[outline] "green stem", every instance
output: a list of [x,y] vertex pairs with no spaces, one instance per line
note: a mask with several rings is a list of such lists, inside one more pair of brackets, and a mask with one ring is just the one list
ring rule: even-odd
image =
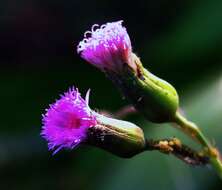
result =
[[207,150],[207,156],[211,157],[210,158],[210,162],[212,166],[216,171],[222,180],[222,163],[220,159],[219,154],[216,148],[211,145],[211,144],[205,136],[197,126],[197,125],[192,122],[188,121],[184,116],[182,116],[178,111],[175,116],[175,120],[174,121],[178,126],[180,130],[181,130],[198,142]]

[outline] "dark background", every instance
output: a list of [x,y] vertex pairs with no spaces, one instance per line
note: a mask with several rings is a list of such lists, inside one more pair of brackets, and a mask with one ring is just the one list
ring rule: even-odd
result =
[[[162,0],[138,0],[134,1],[118,0],[94,0],[89,1],[77,0],[0,0],[0,98],[1,102],[0,113],[0,190],[7,190],[46,190],[58,190],[63,189],[72,190],[123,190],[145,189],[156,190],[210,190],[222,189],[222,183],[210,167],[190,167],[173,157],[164,155],[157,152],[147,152],[130,159],[124,159],[118,158],[106,152],[93,147],[82,147],[72,151],[62,151],[54,156],[48,151],[46,142],[40,137],[41,123],[41,115],[50,104],[72,85],[78,87],[83,94],[91,87],[91,93],[90,105],[93,109],[116,111],[127,103],[111,83],[102,73],[81,59],[76,52],[76,46],[83,37],[83,33],[96,23],[101,24],[113,21],[123,20],[132,41],[134,51],[141,57],[143,63],[149,70],[173,84],[178,90],[183,110],[188,117],[200,125],[205,134],[222,150],[222,15],[222,0],[185,1],[179,0],[168,1]],[[186,137],[168,125],[155,125],[147,122],[141,116],[135,115],[126,119],[136,123],[145,129],[146,137],[169,137],[176,136],[182,138],[185,143],[191,143]]]

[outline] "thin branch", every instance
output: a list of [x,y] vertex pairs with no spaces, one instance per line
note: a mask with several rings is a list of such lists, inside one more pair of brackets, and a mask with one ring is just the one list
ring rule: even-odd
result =
[[99,111],[99,113],[108,117],[115,117],[117,119],[121,119],[127,117],[129,115],[133,114],[137,112],[135,108],[131,105],[127,105],[121,108],[117,111],[113,113],[110,112],[105,110]]
[[171,154],[182,160],[184,162],[190,165],[194,166],[198,166],[205,165],[209,163],[209,158],[206,156],[192,149],[186,145],[182,144],[180,140],[176,138],[171,138],[173,139],[152,140],[146,140],[146,150],[157,150],[163,153],[167,154]]

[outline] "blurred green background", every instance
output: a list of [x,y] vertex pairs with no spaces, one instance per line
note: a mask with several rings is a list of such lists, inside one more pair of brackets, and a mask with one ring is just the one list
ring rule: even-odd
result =
[[[0,144],[0,190],[120,190],[124,189],[131,190],[139,189],[144,190],[222,190],[222,183],[210,167],[190,167],[173,157],[164,155],[157,152],[146,152],[130,159],[124,159],[118,158],[104,151],[91,147],[82,147],[72,151],[62,151],[54,156],[48,151],[46,142],[40,137],[41,123],[41,115],[50,104],[72,85],[78,87],[83,94],[91,87],[91,95],[90,106],[94,109],[116,111],[127,103],[107,78],[100,72],[82,60],[76,52],[76,46],[83,37],[83,33],[96,23],[101,24],[112,21],[123,20],[131,38],[134,50],[141,58],[143,63],[149,70],[173,84],[178,90],[180,96],[182,108],[187,117],[200,125],[205,134],[222,150],[222,5],[222,0],[204,0],[188,1],[176,0],[171,1],[159,0],[139,0],[135,1],[119,0],[94,0],[89,1],[73,0],[0,0],[0,90],[1,107]],[[191,143],[189,139],[167,125],[153,125],[137,114],[126,119],[136,123],[145,129],[146,136],[152,138],[179,136],[186,143]]]

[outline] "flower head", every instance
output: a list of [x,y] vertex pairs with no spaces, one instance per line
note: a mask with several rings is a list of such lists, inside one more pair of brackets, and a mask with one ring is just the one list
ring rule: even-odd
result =
[[84,141],[86,137],[87,129],[96,125],[97,122],[96,119],[88,105],[89,93],[87,93],[85,101],[81,96],[77,89],[72,88],[67,92],[58,100],[53,104],[45,111],[47,111],[45,115],[43,115],[43,126],[41,134],[48,142],[49,149],[54,150],[54,154],[63,148],[68,148],[72,149],[80,143]]
[[81,57],[90,63],[103,71],[112,71],[116,72],[121,71],[123,64],[127,63],[132,69],[136,69],[136,65],[131,60],[131,55],[132,51],[131,42],[128,34],[125,27],[122,26],[122,20],[117,22],[113,22],[105,24],[96,29],[94,28],[99,26],[97,24],[93,25],[91,31],[85,32],[84,37],[85,37],[79,44],[77,48],[77,53],[81,53]]

